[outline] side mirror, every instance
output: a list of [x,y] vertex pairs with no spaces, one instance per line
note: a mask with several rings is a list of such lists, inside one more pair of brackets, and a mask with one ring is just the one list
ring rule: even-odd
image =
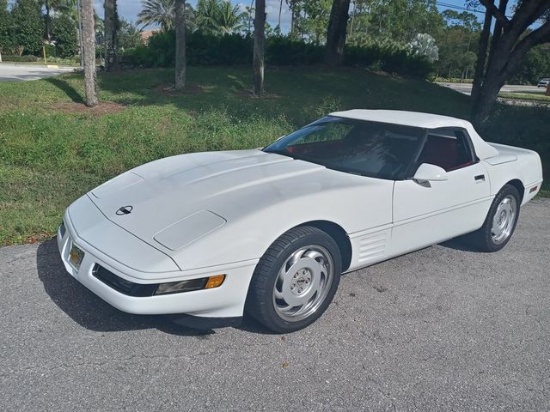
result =
[[424,183],[432,181],[444,181],[448,180],[448,175],[446,171],[442,168],[438,166],[427,163],[424,163],[419,166],[413,178],[416,182],[420,183]]

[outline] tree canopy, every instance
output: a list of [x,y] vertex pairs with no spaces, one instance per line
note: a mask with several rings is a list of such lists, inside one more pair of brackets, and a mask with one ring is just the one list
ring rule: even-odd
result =
[[41,8],[40,4],[34,0],[17,0],[14,4],[11,13],[9,33],[11,37],[12,47],[20,55],[25,52],[30,54],[38,52],[41,50],[43,42],[42,42],[44,31]]
[[0,61],[1,59],[1,54],[7,49],[11,48],[12,43],[11,40],[11,36],[9,35],[10,21],[10,14],[7,8],[7,0],[0,0]]

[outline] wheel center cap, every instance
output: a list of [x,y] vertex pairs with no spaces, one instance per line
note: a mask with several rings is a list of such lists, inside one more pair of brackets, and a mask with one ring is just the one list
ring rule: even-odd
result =
[[312,278],[312,274],[310,270],[304,268],[297,271],[293,276],[291,282],[290,288],[291,292],[295,295],[301,295],[307,292],[311,285]]

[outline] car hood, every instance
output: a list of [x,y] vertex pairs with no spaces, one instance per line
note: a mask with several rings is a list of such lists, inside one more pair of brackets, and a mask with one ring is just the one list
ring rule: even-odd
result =
[[292,194],[293,183],[303,175],[322,172],[325,167],[283,156],[254,150],[247,151],[213,152],[182,155],[159,160],[139,167],[123,174],[92,190],[88,195],[92,201],[109,220],[147,242],[154,241],[171,250],[176,250],[224,225],[227,221],[255,208],[261,202],[258,198],[268,196],[273,203]]
[[[339,203],[346,199],[358,208],[364,208],[364,192],[352,189],[367,186],[374,189],[370,192],[375,196],[377,187],[385,193],[391,194],[391,183],[327,169],[323,166],[259,150],[212,152],[180,155],[155,161],[133,169],[103,184],[87,194],[90,199],[110,221],[170,256],[182,267],[195,261],[196,254],[209,254],[211,262],[226,260],[228,255],[243,259],[248,253],[237,253],[229,248],[239,248],[239,243],[258,244],[258,250],[253,255],[269,245],[259,245],[263,240],[261,225],[270,224],[270,231],[285,224],[299,224],[307,218],[313,220],[334,217]],[[226,235],[215,236],[224,239],[213,251],[197,252],[199,240],[216,231]],[[386,205],[379,205],[380,210],[372,215],[376,225],[391,221],[391,209]],[[207,260],[192,265],[208,265]],[[356,221],[350,216],[350,225]],[[214,240],[208,237],[210,246]]]

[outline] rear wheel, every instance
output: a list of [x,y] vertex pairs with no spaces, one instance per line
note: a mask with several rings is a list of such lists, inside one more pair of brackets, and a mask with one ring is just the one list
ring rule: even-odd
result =
[[493,252],[502,249],[509,241],[514,231],[518,220],[520,209],[520,196],[518,191],[513,185],[505,185],[494,199],[484,223],[480,229],[472,234],[474,242],[482,251]]
[[280,333],[292,332],[304,328],[319,318],[331,302],[339,284],[341,269],[341,257],[338,246],[328,234],[314,227],[299,227],[290,230],[275,241],[261,258],[256,268],[250,287],[246,304],[246,312],[271,330]]

